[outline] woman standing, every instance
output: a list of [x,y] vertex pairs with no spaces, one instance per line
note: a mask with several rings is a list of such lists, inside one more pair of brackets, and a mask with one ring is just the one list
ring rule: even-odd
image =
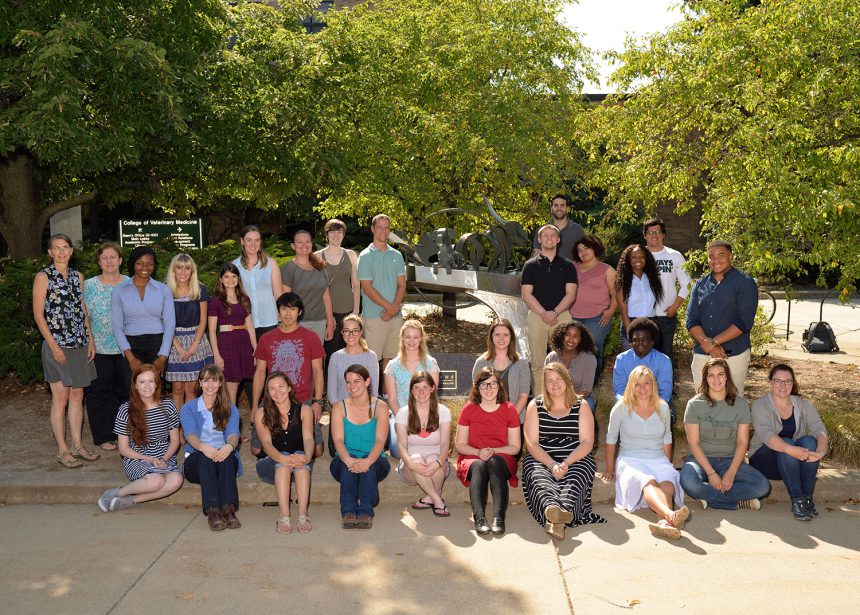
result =
[[450,513],[442,497],[442,486],[450,471],[448,455],[450,445],[451,413],[449,409],[438,402],[436,383],[430,373],[419,371],[414,374],[410,382],[410,392],[406,410],[398,413],[396,425],[400,462],[397,471],[406,484],[420,487],[426,495],[412,504],[412,509],[421,510],[432,508],[435,516],[448,517]]
[[172,293],[166,285],[152,279],[157,270],[157,258],[151,247],[138,246],[130,254],[128,268],[131,280],[115,289],[111,298],[111,316],[114,336],[128,363],[130,373],[143,363],[152,364],[159,375],[163,373],[172,345],[175,327],[175,314]]
[[647,317],[653,319],[656,313],[656,305],[663,297],[662,283],[655,260],[650,251],[637,244],[627,246],[620,256],[615,281],[616,294],[622,321],[620,326],[623,351],[631,347],[626,333],[632,319],[639,317]]
[[96,350],[94,363],[98,377],[86,388],[87,412],[94,443],[107,451],[117,450],[114,423],[119,406],[128,399],[127,383],[129,379],[128,365],[114,338],[111,321],[111,299],[114,289],[130,279],[118,271],[122,261],[122,253],[120,245],[111,241],[100,244],[96,251],[101,274],[88,279],[84,282],[84,298]]
[[[492,368],[486,367],[478,373],[469,395],[469,401],[463,408],[459,416],[455,447],[459,454],[457,462],[457,476],[469,490],[475,528],[479,535],[493,534],[499,536],[505,533],[505,520],[508,503],[508,486],[518,486],[516,455],[520,452],[521,446],[519,417],[514,406],[507,401],[505,391]],[[492,525],[488,525],[485,512],[489,489],[493,494],[493,514]]]
[[345,346],[330,356],[327,377],[327,396],[330,404],[332,405],[346,398],[348,394],[345,385],[344,376],[347,368],[352,365],[357,364],[364,366],[370,374],[372,391],[378,391],[379,369],[379,360],[375,352],[370,350],[363,336],[363,322],[359,315],[349,314],[343,318],[341,331]]
[[512,325],[509,320],[501,318],[492,322],[487,335],[485,352],[477,358],[473,366],[472,373],[473,382],[480,370],[486,367],[492,367],[505,389],[507,396],[516,409],[522,423],[525,418],[525,411],[531,384],[531,375],[528,362],[520,359],[516,349],[516,336]]
[[[82,446],[83,402],[84,389],[98,376],[93,362],[96,352],[83,296],[84,279],[82,275],[70,266],[73,250],[71,238],[62,234],[54,234],[48,240],[48,254],[53,262],[35,275],[32,292],[33,315],[43,340],[41,354],[45,379],[49,384],[52,396],[50,417],[53,436],[58,447],[57,462],[68,469],[82,466],[80,459],[91,461],[98,460],[101,455]],[[65,426],[67,408],[72,448],[67,445]]]
[[574,320],[569,322],[557,325],[550,334],[550,345],[553,349],[546,358],[545,365],[556,361],[566,367],[576,395],[585,398],[591,408],[596,408],[596,404],[592,394],[594,383],[596,379],[597,359],[595,355],[596,349],[595,343],[588,329],[578,321]]
[[828,434],[816,408],[800,395],[793,369],[788,365],[780,363],[774,366],[769,372],[770,393],[753,403],[751,415],[755,430],[750,443],[749,464],[771,480],[781,479],[785,484],[792,502],[792,512],[795,519],[803,521],[819,516],[813,501],[813,493],[820,461],[828,452]]
[[308,515],[314,442],[313,430],[314,416],[310,406],[301,404],[296,400],[291,383],[285,373],[274,371],[266,378],[263,411],[255,417],[255,426],[265,456],[258,461],[256,468],[261,481],[275,485],[279,509],[279,518],[276,524],[276,531],[281,534],[290,534],[293,530],[290,518],[290,495],[291,477],[295,479],[299,517],[297,528],[303,534],[313,529]]
[[230,401],[223,383],[223,372],[220,367],[210,364],[201,368],[196,388],[197,397],[189,401],[181,408],[180,419],[186,442],[185,448],[184,475],[189,482],[201,485],[203,513],[207,515],[210,530],[236,529],[242,526],[235,515],[238,505],[237,475],[241,474],[241,461],[236,450],[239,442],[239,411]]
[[214,296],[207,306],[209,338],[214,357],[214,363],[223,369],[231,404],[235,404],[239,383],[244,380],[253,378],[254,370],[254,359],[253,355],[257,341],[252,319],[250,302],[243,290],[238,269],[231,263],[225,263],[221,266]]
[[295,292],[302,300],[304,307],[302,325],[318,335],[322,344],[332,339],[335,327],[329,282],[324,261],[312,251],[313,243],[311,233],[305,230],[299,230],[295,234],[291,245],[296,254],[294,259],[284,264],[281,269],[281,273],[284,292]]
[[370,376],[366,368],[360,365],[352,365],[346,370],[345,379],[348,397],[331,408],[331,427],[336,453],[330,465],[330,473],[340,484],[340,504],[343,529],[371,529],[374,514],[373,509],[379,502],[378,483],[386,478],[390,470],[390,465],[383,450],[387,432],[388,405],[370,394]]
[[384,370],[385,388],[391,408],[388,449],[390,454],[395,458],[399,455],[395,425],[396,416],[400,410],[406,408],[409,392],[409,382],[416,371],[425,371],[430,373],[438,386],[439,370],[437,362],[428,352],[427,341],[422,323],[414,319],[408,319],[402,325],[400,331],[400,343],[398,356],[388,362]]
[[198,281],[196,264],[188,254],[180,253],[173,257],[169,266],[166,282],[172,293],[174,299],[175,321],[175,332],[167,366],[165,380],[173,383],[172,396],[175,407],[181,407],[198,396],[200,370],[205,366],[213,363],[212,351],[206,334],[209,293],[207,287]]
[[671,464],[672,438],[669,408],[665,401],[660,400],[656,380],[653,373],[647,366],[638,366],[631,371],[622,399],[611,410],[606,443],[606,469],[602,477],[604,481],[614,480],[616,463],[615,456],[619,438],[621,442],[617,463],[617,470],[615,506],[630,512],[646,506],[657,514],[659,522],[649,524],[650,532],[656,536],[678,539],[690,512],[683,504],[684,498],[678,471]]
[[770,492],[770,483],[759,471],[744,462],[750,439],[751,414],[747,400],[737,396],[737,389],[731,378],[731,373],[726,359],[710,358],[703,367],[702,380],[698,394],[690,399],[686,407],[684,419],[686,436],[691,453],[681,471],[680,482],[687,495],[700,501],[704,509],[710,507],[731,510],[741,508],[757,510],[761,507],[760,499]]
[[344,347],[344,339],[341,334],[342,320],[348,314],[358,314],[360,310],[360,287],[357,275],[357,256],[355,251],[341,247],[347,229],[345,223],[337,219],[331,219],[324,225],[324,233],[326,240],[326,247],[316,253],[324,262],[329,281],[329,288],[335,325],[335,329],[332,339],[323,345],[327,358]]
[[605,253],[604,243],[594,235],[587,235],[574,245],[573,258],[578,278],[578,290],[576,299],[569,311],[572,317],[582,323],[591,333],[596,345],[597,369],[597,378],[601,372],[604,341],[617,307],[615,288],[615,272],[611,266],[599,260]]
[[592,413],[587,403],[576,395],[565,367],[557,362],[544,367],[542,394],[529,404],[524,429],[527,451],[523,461],[523,489],[527,507],[537,522],[544,527],[547,533],[560,540],[564,538],[565,528],[592,523],[605,523],[605,519],[592,512],[591,495],[596,466],[592,453],[593,441]]
[[127,510],[140,503],[166,497],[177,491],[183,485],[183,476],[176,463],[176,454],[180,445],[179,436],[180,418],[171,400],[163,398],[160,374],[152,364],[139,364],[133,372],[129,400],[120,407],[115,427],[125,475],[131,482],[123,487],[110,489],[104,492],[97,502],[102,512]]
[[241,230],[240,239],[242,254],[233,261],[240,274],[242,286],[250,301],[253,323],[257,339],[278,325],[278,314],[275,301],[283,292],[280,272],[276,261],[263,251],[260,229],[254,225],[248,225]]

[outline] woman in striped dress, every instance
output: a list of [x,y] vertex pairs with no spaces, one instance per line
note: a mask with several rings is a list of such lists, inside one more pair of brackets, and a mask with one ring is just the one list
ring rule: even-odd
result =
[[179,415],[171,400],[162,398],[161,377],[154,365],[144,363],[134,369],[129,401],[120,406],[115,425],[115,430],[126,476],[131,482],[123,487],[108,489],[98,500],[99,508],[104,512],[130,509],[137,504],[166,497],[177,491],[183,485],[183,476],[176,463],[176,454],[180,445],[179,434]]
[[528,509],[539,524],[544,526],[547,533],[560,540],[564,538],[565,525],[571,527],[591,523],[605,523],[605,519],[591,511],[591,495],[596,466],[592,453],[593,437],[593,417],[587,402],[576,395],[567,370],[561,363],[552,363],[544,367],[542,394],[528,405],[524,427],[524,435],[528,452],[523,459],[523,490]]

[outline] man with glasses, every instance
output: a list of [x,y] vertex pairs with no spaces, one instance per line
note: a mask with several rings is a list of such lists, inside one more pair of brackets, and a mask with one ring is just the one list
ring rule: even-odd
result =
[[[573,250],[575,245],[584,235],[584,230],[582,226],[570,220],[568,216],[569,208],[569,199],[563,194],[557,194],[551,200],[550,211],[551,217],[548,223],[555,226],[559,230],[560,240],[556,252],[568,260],[573,261]],[[533,243],[533,257],[540,255],[541,249],[538,232],[535,237]]]

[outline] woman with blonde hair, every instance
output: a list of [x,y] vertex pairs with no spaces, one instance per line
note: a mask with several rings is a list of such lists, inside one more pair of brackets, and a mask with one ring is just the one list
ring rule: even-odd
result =
[[[606,441],[606,470],[601,478],[606,481],[616,479],[615,487],[616,493],[615,506],[630,512],[646,506],[657,514],[659,522],[649,524],[649,528],[655,536],[673,539],[680,538],[683,527],[690,514],[688,508],[683,505],[684,496],[678,471],[671,464],[672,436],[670,422],[671,413],[666,402],[660,399],[655,376],[647,366],[638,366],[632,370],[622,397],[611,410]],[[618,450],[617,477],[615,455]],[[620,451],[616,448],[620,437]]]
[[388,362],[384,370],[385,388],[391,410],[388,450],[395,459],[399,454],[395,426],[396,416],[401,410],[406,408],[410,389],[409,382],[416,371],[425,371],[431,374],[438,387],[439,371],[437,362],[429,353],[427,345],[427,337],[422,323],[415,319],[408,319],[402,325],[400,331],[400,342],[398,356]]
[[516,350],[517,346],[516,336],[513,326],[509,320],[504,318],[500,318],[493,321],[490,325],[486,340],[486,351],[476,359],[472,371],[473,381],[479,371],[485,367],[492,367],[505,388],[508,398],[515,407],[522,423],[525,417],[525,411],[531,384],[531,375],[528,361],[520,358]]
[[209,292],[205,285],[199,283],[196,265],[192,257],[185,253],[178,253],[170,262],[165,282],[172,293],[174,302],[175,322],[174,336],[165,374],[165,380],[172,383],[172,398],[176,407],[180,407],[197,397],[198,377],[201,369],[205,366],[213,363],[213,353],[206,334]]
[[527,506],[532,515],[548,534],[560,540],[564,538],[565,527],[606,522],[602,517],[592,512],[591,495],[596,466],[592,452],[594,431],[592,414],[587,402],[576,394],[566,367],[556,362],[544,366],[541,395],[532,400],[527,409],[524,431],[527,453],[523,459],[523,490]]

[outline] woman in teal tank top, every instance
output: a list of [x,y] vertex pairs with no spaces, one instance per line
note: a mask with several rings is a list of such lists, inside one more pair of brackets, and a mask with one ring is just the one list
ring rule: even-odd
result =
[[348,397],[332,407],[330,428],[336,453],[330,465],[331,474],[340,484],[340,503],[343,529],[368,529],[372,526],[373,510],[379,500],[378,483],[385,479],[391,468],[383,450],[388,432],[388,404],[370,395],[370,374],[364,366],[356,364],[347,368],[344,375]]

